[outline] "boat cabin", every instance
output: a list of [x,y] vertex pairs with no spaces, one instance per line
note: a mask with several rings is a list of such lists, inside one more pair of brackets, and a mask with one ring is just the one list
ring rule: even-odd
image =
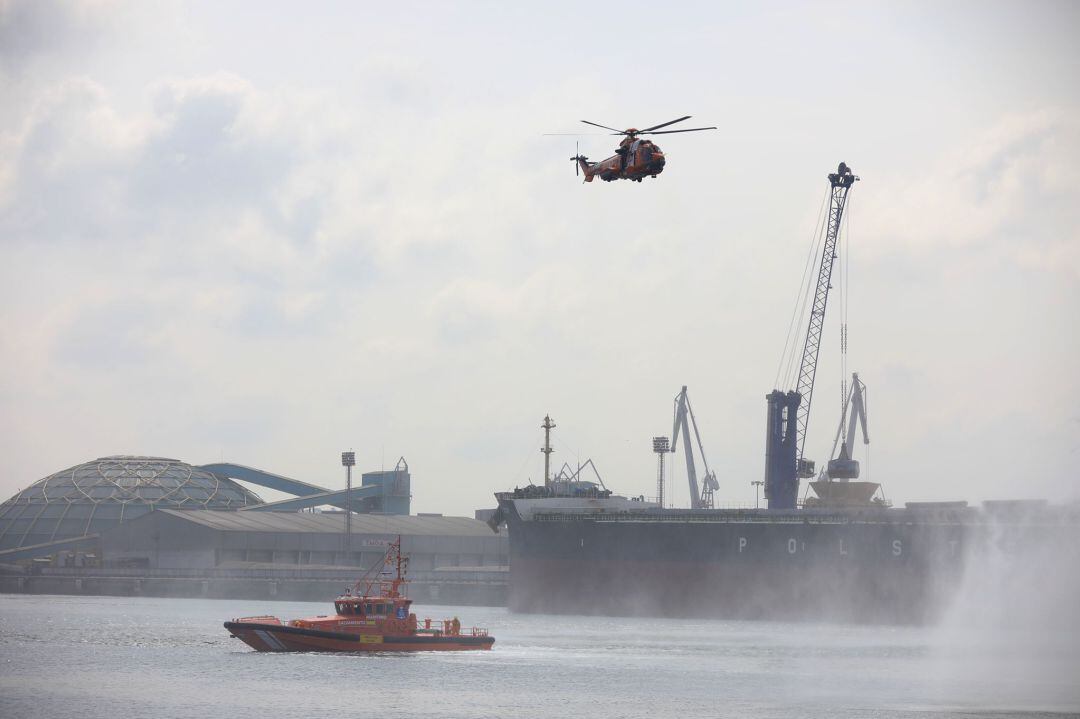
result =
[[343,616],[360,616],[373,619],[382,618],[390,618],[405,619],[409,616],[412,600],[401,597],[394,598],[381,596],[371,597],[341,596],[335,602],[335,608],[338,615]]

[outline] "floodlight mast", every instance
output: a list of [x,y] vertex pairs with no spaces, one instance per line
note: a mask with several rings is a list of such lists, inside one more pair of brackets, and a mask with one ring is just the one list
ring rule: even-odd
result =
[[341,453],[341,459],[342,465],[346,468],[347,488],[345,499],[345,542],[346,562],[348,562],[351,556],[351,470],[355,463],[355,451],[347,451]]
[[657,457],[657,502],[660,508],[664,509],[665,491],[665,482],[664,459],[665,454],[669,453],[670,449],[669,438],[662,436],[653,437],[653,450]]

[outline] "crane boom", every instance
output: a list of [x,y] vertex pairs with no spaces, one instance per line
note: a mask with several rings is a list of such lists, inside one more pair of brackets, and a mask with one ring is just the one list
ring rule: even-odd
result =
[[852,388],[850,394],[850,404],[849,423],[845,440],[845,444],[848,455],[851,456],[855,439],[856,417],[860,422],[864,444],[870,444],[868,434],[865,401],[866,388],[859,378],[857,373],[852,374]]
[[[859,179],[842,161],[836,173],[830,174],[831,192],[830,211],[813,304],[811,310],[796,390],[802,399],[797,414],[797,441],[799,463],[803,462],[805,440],[815,380],[817,365],[834,261],[837,256],[836,247],[849,188]],[[811,470],[808,475],[800,471],[800,476],[813,476]]]

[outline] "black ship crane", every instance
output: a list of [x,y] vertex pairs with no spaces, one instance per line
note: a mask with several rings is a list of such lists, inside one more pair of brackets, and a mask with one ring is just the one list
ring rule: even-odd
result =
[[[683,386],[674,401],[675,406],[673,428],[670,452],[675,453],[680,432],[682,433],[690,496],[692,509],[714,509],[714,493],[719,487],[715,472],[709,469],[697,425],[687,393],[687,387]],[[700,492],[690,436],[690,428],[692,427],[705,472]]]
[[830,205],[825,227],[824,241],[802,354],[796,389],[786,392],[776,389],[766,397],[768,404],[765,491],[769,509],[794,509],[797,505],[800,478],[811,478],[815,474],[813,462],[806,460],[803,454],[824,322],[834,262],[837,256],[837,243],[849,190],[859,178],[841,161],[836,172],[828,175],[830,186]]

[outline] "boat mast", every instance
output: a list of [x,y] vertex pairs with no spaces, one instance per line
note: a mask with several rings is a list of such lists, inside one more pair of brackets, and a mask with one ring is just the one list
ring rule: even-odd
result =
[[399,587],[406,582],[405,575],[407,568],[408,559],[402,556],[401,547],[401,536],[398,535],[397,540],[390,545],[390,549],[388,553],[388,560],[390,559],[389,552],[393,552],[394,555],[393,560],[396,566],[396,576],[392,583],[390,597],[399,597]]

